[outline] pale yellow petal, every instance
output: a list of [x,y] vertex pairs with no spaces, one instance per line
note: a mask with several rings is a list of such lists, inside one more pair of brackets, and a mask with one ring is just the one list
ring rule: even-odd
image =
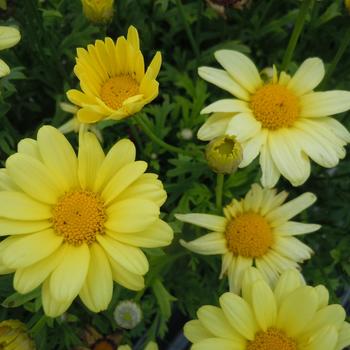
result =
[[278,237],[275,241],[273,246],[273,250],[285,257],[295,261],[301,262],[310,258],[314,251],[309,247],[297,239],[293,237]]
[[21,37],[21,35],[18,29],[13,27],[7,26],[0,26],[0,50],[4,50],[10,48],[14,46],[20,41]]
[[310,342],[304,348],[303,346],[303,350],[327,350],[334,349],[337,343],[338,339],[338,333],[336,328],[331,326],[328,326],[321,329],[312,337]]
[[260,152],[260,157],[259,162],[261,167],[262,173],[261,182],[263,186],[267,188],[271,188],[275,186],[278,181],[280,177],[280,173],[275,164],[272,158],[270,148],[267,143],[266,143],[262,145]]
[[7,267],[14,268],[24,268],[41,260],[52,254],[61,246],[63,239],[61,236],[56,235],[52,229],[48,229],[43,231],[22,236],[15,237],[11,245],[8,246],[2,254],[2,260]]
[[209,233],[190,242],[185,242],[184,240],[180,240],[180,244],[184,247],[196,253],[205,255],[209,255],[224,254],[228,252],[227,243],[224,234],[220,233]]
[[107,309],[112,297],[113,289],[113,281],[111,268],[108,259],[103,250],[97,243],[90,244],[90,259],[89,268],[86,277],[86,279],[79,293],[79,295],[84,304],[92,311],[96,313]]
[[14,182],[9,175],[7,169],[5,168],[1,168],[0,171],[0,190],[3,191],[20,191],[20,189]]
[[266,219],[270,222],[273,227],[276,227],[292,218],[307,208],[311,206],[315,202],[317,198],[314,194],[310,192],[306,192],[294,199],[273,210],[266,215]]
[[344,322],[342,326],[339,331],[338,336],[338,340],[335,350],[343,350],[345,347],[350,345],[350,325],[348,322]]
[[320,309],[327,306],[329,302],[329,293],[326,287],[322,285],[319,285],[314,288],[318,296],[318,301],[319,301],[318,305],[318,309]]
[[300,96],[306,93],[312,91],[316,87],[317,87],[322,80],[324,76],[325,72],[324,65],[321,59],[317,58],[308,58],[303,62],[287,85],[287,88],[292,90],[296,96]]
[[209,105],[203,109],[201,110],[201,114],[207,114],[215,112],[226,113],[248,112],[250,112],[250,110],[249,106],[247,102],[235,99],[223,99],[215,102]]
[[79,246],[74,246],[69,244],[65,245],[64,256],[59,264],[52,273],[50,279],[50,294],[57,300],[63,302],[73,301],[80,291],[85,281],[88,270],[90,258],[90,253],[88,244],[84,243]]
[[312,92],[300,98],[300,116],[302,117],[313,118],[324,117],[344,112],[350,109],[350,91],[334,90],[331,91],[319,92]]
[[240,290],[241,290],[244,274],[247,270],[247,269],[251,267],[253,263],[253,259],[249,257],[237,256],[238,257],[234,258],[228,270],[229,288],[230,291],[239,294]]
[[227,219],[221,216],[214,215],[208,214],[193,213],[189,214],[175,214],[175,217],[179,220],[183,222],[190,223],[200,227],[206,228],[213,231],[220,232],[224,232],[227,224]]
[[199,67],[198,71],[198,75],[203,79],[229,92],[236,97],[245,101],[250,101],[250,95],[247,90],[235,81],[225,70],[208,67]]
[[322,225],[314,224],[308,224],[291,221],[289,221],[279,225],[276,229],[278,235],[285,236],[300,235],[305,234],[312,233],[320,229]]
[[261,123],[256,120],[250,112],[246,113],[240,113],[235,115],[230,121],[227,127],[226,132],[228,135],[232,135],[236,137],[238,142],[242,143],[247,141],[251,138],[257,135],[261,129]]
[[10,74],[10,70],[11,71],[9,66],[8,66],[4,60],[0,59],[0,78],[4,77]]
[[262,86],[262,81],[260,77],[259,73],[255,65],[248,57],[241,53],[237,51],[231,50],[220,50],[215,52],[215,57],[224,69],[242,86],[251,93],[254,93],[258,88]]
[[40,161],[42,161],[41,156],[39,150],[38,143],[36,140],[29,138],[25,138],[20,141],[17,146],[18,153],[25,154],[34,158]]
[[219,136],[226,134],[227,127],[230,121],[234,115],[233,113],[213,113],[199,129],[197,135],[198,139],[204,141],[209,141]]
[[267,138],[267,133],[268,133],[266,129],[261,129],[261,131],[259,132],[253,137],[242,143],[243,153],[243,159],[241,163],[239,164],[239,168],[243,168],[249,165],[259,154],[261,150],[261,149],[266,142]]

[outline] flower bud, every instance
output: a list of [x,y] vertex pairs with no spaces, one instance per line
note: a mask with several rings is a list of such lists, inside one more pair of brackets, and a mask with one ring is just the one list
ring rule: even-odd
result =
[[217,13],[225,18],[226,18],[226,14],[225,11],[229,9],[243,10],[251,5],[251,0],[206,0],[209,6],[214,9]]
[[112,20],[113,14],[113,10],[114,0],[82,0],[83,12],[86,18],[92,22],[96,23],[100,23],[103,24],[108,22]]
[[140,322],[142,318],[142,312],[138,304],[132,301],[125,300],[125,301],[120,302],[115,309],[113,314],[116,322],[120,327],[127,329],[132,329],[136,327]]
[[35,350],[36,348],[35,344],[28,334],[26,327],[23,323],[17,320],[6,320],[1,322],[0,323],[0,349],[7,350],[13,349],[30,350]]
[[236,140],[235,136],[224,135],[226,136],[221,136],[214,139],[207,145],[205,153],[208,164],[210,168],[214,171],[218,173],[226,174],[230,174],[234,173],[237,169],[243,158],[243,151],[241,145]]

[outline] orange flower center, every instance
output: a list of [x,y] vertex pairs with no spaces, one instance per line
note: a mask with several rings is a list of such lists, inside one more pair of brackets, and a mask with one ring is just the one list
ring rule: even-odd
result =
[[115,110],[121,108],[125,100],[131,97],[139,94],[139,86],[138,82],[129,75],[125,74],[123,75],[119,75],[109,79],[106,83],[102,86],[100,94],[101,98],[105,103],[106,105]]
[[274,130],[285,127],[291,127],[299,116],[299,102],[297,97],[288,89],[284,86],[277,84],[267,84],[256,91],[251,100],[250,105],[256,119],[262,123],[263,128]]
[[234,218],[227,224],[225,233],[228,249],[233,252],[236,256],[253,257],[261,257],[266,253],[273,242],[273,237],[271,228],[265,218],[258,214],[252,212],[248,212]]
[[94,242],[97,234],[104,234],[104,224],[106,217],[104,206],[102,201],[98,194],[85,190],[79,190],[66,193],[61,197],[53,209],[53,226],[56,233],[63,236],[66,242],[76,246],[80,245],[84,243],[90,244]]
[[270,328],[265,332],[258,332],[256,335],[254,340],[248,343],[246,350],[298,350],[296,341],[294,339],[290,338],[282,331],[278,329],[274,328]]

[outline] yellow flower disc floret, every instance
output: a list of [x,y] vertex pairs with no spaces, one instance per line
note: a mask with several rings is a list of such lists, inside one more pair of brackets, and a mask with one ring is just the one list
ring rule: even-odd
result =
[[273,242],[273,237],[270,225],[268,223],[265,218],[258,214],[252,212],[248,212],[230,220],[226,227],[225,233],[228,249],[238,256],[238,255],[246,257],[261,257],[266,253]]
[[78,190],[67,193],[59,199],[58,203],[53,207],[53,227],[57,234],[62,235],[67,243],[77,246],[85,243],[90,244],[94,242],[97,234],[104,234],[104,224],[106,216],[103,202],[97,193],[85,190]]
[[137,81],[129,75],[121,75],[110,78],[106,83],[102,86],[100,94],[102,99],[106,105],[115,110],[122,107],[124,101],[131,97],[139,94],[139,85]]
[[296,341],[289,337],[282,331],[278,329],[274,328],[270,328],[265,332],[258,332],[256,335],[254,340],[248,343],[246,350],[298,350]]
[[275,130],[280,128],[289,127],[293,125],[299,115],[299,102],[297,97],[288,89],[285,86],[277,84],[268,84],[257,90],[257,91],[252,97],[250,105],[256,119],[261,122],[263,127],[271,130]]

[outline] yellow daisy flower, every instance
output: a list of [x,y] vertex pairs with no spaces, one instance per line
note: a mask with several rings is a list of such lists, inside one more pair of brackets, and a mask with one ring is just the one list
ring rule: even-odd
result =
[[[16,28],[5,26],[0,26],[0,50],[4,50],[10,48],[14,46],[20,41],[21,37],[20,32]],[[10,73],[10,69],[8,65],[1,59],[0,60],[0,77],[4,77]]]
[[157,52],[145,73],[144,60],[140,47],[138,33],[135,27],[130,26],[128,32],[127,39],[120,35],[115,44],[111,38],[107,38],[103,41],[97,40],[94,45],[89,45],[87,50],[78,47],[76,63],[74,71],[80,82],[81,91],[73,89],[67,92],[68,99],[73,103],[81,107],[77,114],[80,121],[86,123],[93,123],[106,118],[118,120],[123,119],[141,110],[147,104],[157,97],[159,84],[156,80],[161,64],[161,53]]
[[286,203],[284,203],[289,193],[283,191],[277,194],[275,189],[264,189],[254,183],[250,190],[242,200],[233,199],[231,203],[223,209],[224,216],[194,213],[190,214],[177,214],[176,218],[184,222],[193,224],[210,230],[212,232],[189,242],[179,241],[184,247],[196,253],[208,255],[222,254],[222,268],[220,278],[227,273],[231,291],[237,293],[241,290],[243,274],[248,267],[255,265],[261,272],[267,281],[271,284],[275,283],[280,273],[287,269],[298,267],[298,263],[310,258],[312,253],[311,249],[293,236],[313,232],[319,229],[321,225],[300,223],[289,220],[299,213],[313,204],[317,198],[311,193],[305,193]]
[[246,56],[236,51],[228,50],[219,50],[214,54],[217,60],[225,70],[207,67],[199,67],[199,75],[204,79],[231,93],[237,99],[225,99],[217,101],[203,109],[201,113],[213,113],[202,127],[198,130],[198,138],[207,141],[224,134],[234,135],[242,145],[244,150],[243,160],[239,167],[247,167],[260,153],[260,164],[262,171],[262,176],[261,180],[264,187],[273,187],[277,182],[281,174],[295,186],[303,184],[310,175],[310,158],[321,166],[329,168],[337,165],[340,159],[345,157],[345,146],[350,140],[350,133],[337,121],[329,116],[350,110],[350,91],[336,91],[316,92],[312,91],[321,81],[325,74],[323,62],[318,58],[310,58],[304,61],[292,78],[285,72],[279,73],[275,70],[271,81],[264,83],[254,63]]
[[114,0],[81,0],[83,9],[83,12],[86,18],[95,23],[105,23],[109,22],[112,18],[113,16],[113,12]]
[[314,287],[305,285],[302,276],[294,269],[284,272],[273,291],[255,268],[249,268],[244,276],[243,293],[242,297],[229,292],[222,295],[219,300],[220,307],[205,305],[197,311],[198,320],[189,321],[184,328],[185,335],[193,344],[191,350],[341,350],[350,344],[350,324],[345,321],[346,313],[342,306],[336,304],[328,305],[329,296],[326,288],[322,285]]
[[0,349],[5,350],[35,350],[36,347],[34,342],[29,335],[26,325],[21,322],[17,320],[6,320],[1,322],[0,323]]
[[172,229],[159,218],[159,208],[166,200],[166,193],[156,174],[146,173],[147,163],[143,161],[135,161],[135,145],[127,139],[119,141],[105,155],[95,135],[87,132],[80,135],[78,158],[65,137],[56,128],[45,126],[38,130],[37,140],[25,139],[18,144],[18,152],[7,159],[5,169],[0,170],[0,235],[10,235],[0,243],[0,273],[14,272],[14,288],[20,293],[28,293],[42,284],[42,300],[45,313],[49,316],[55,317],[65,312],[78,294],[83,302],[91,311],[98,312],[107,308],[112,296],[113,280],[130,290],[141,290],[144,286],[143,275],[147,273],[149,266],[147,258],[139,247],[159,247],[169,245],[173,236]]

